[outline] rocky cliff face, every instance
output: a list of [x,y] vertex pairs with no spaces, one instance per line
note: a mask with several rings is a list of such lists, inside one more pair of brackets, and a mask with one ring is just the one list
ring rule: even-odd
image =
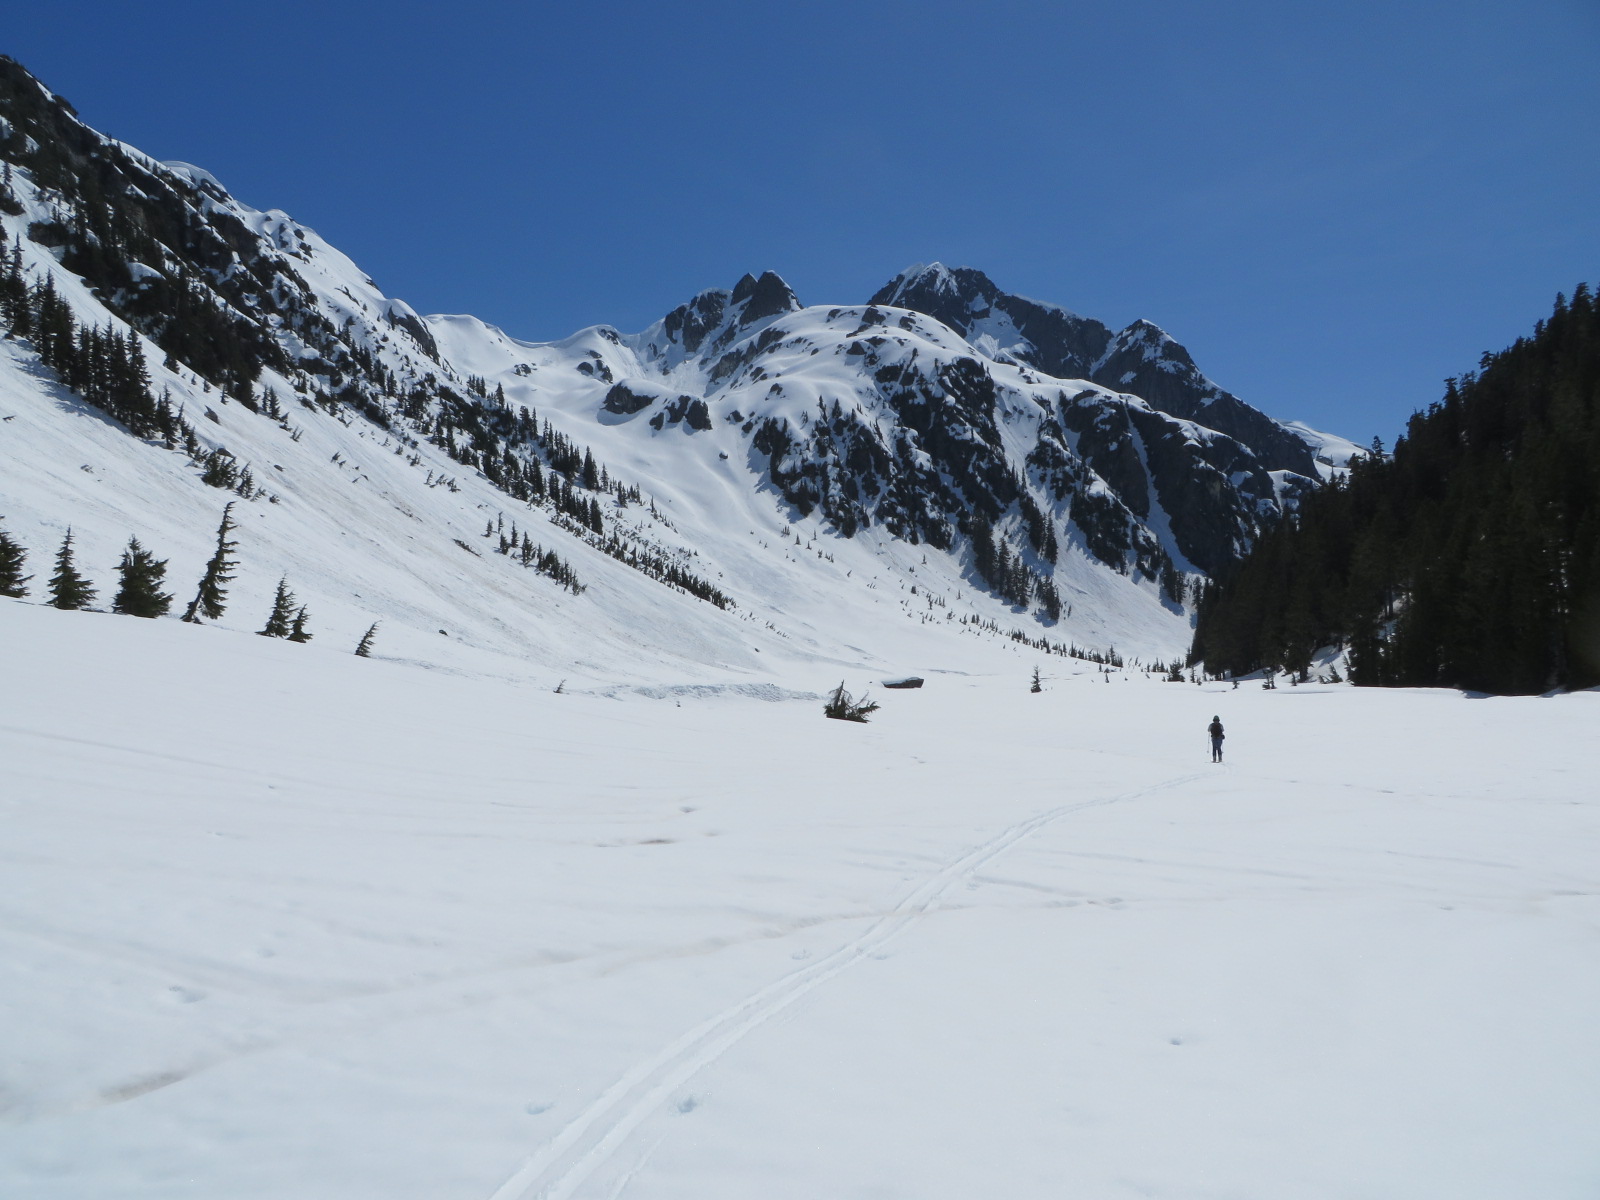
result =
[[[906,272],[867,305],[803,307],[788,286],[771,272],[695,297],[637,336],[601,328],[562,343],[509,349],[531,380],[570,379],[573,370],[608,387],[566,386],[543,395],[580,419],[594,406],[622,437],[725,430],[741,438],[739,458],[801,518],[817,515],[841,538],[872,529],[964,557],[985,587],[1047,615],[1056,609],[1051,582],[1062,556],[1076,552],[1118,573],[1160,582],[1172,603],[1182,599],[1184,576],[1209,573],[1231,562],[1300,492],[1318,483],[1313,444],[1217,389],[1198,373],[1182,348],[1146,323],[1115,334],[1097,322],[1000,292],[980,272],[932,267]],[[1149,379],[1166,406],[1093,377]],[[1248,439],[1209,427],[1193,414],[1226,416]]]
[[1115,333],[1101,322],[1002,291],[980,271],[934,265],[910,267],[878,291],[872,302],[897,305],[933,315],[976,343],[987,339],[998,353],[1053,376],[1089,380],[1111,390],[1138,395],[1157,410],[1232,436],[1250,449],[1268,470],[1285,470],[1316,478],[1315,448],[1297,434],[1222,389],[1199,372],[1187,350],[1152,323],[1140,320]]

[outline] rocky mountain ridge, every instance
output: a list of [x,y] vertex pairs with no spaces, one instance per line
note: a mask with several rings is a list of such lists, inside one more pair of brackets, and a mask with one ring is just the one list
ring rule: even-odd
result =
[[[1166,647],[1186,636],[1191,585],[1228,562],[1354,448],[1276,424],[1203,379],[1178,345],[1144,324],[1115,334],[1096,322],[1002,293],[979,272],[933,266],[902,273],[866,305],[806,307],[772,271],[701,293],[636,335],[598,326],[553,343],[522,342],[471,317],[425,317],[381,291],[356,265],[286,213],[250,209],[201,168],[157,161],[92,130],[16,63],[0,59],[0,198],[14,288],[7,312],[22,370],[31,360],[97,404],[72,378],[89,377],[98,337],[141,348],[148,376],[108,413],[148,452],[178,451],[193,482],[216,488],[230,477],[285,483],[244,461],[246,444],[286,465],[309,427],[321,431],[335,468],[375,441],[411,469],[363,513],[436,507],[440,490],[473,497],[436,517],[451,527],[489,509],[492,544],[526,563],[555,555],[571,578],[624,571],[775,629],[768,610],[799,587],[824,603],[834,576],[769,575],[744,540],[782,526],[831,568],[837,555],[857,564],[841,574],[896,581],[902,617],[939,621],[992,622],[1009,610],[1045,637],[1108,646],[1117,630]],[[64,339],[43,328],[40,304],[66,322]],[[1188,414],[1228,418],[1245,436],[1231,435]],[[1115,386],[1147,378],[1161,401]],[[71,496],[67,473],[53,479],[54,495]]]

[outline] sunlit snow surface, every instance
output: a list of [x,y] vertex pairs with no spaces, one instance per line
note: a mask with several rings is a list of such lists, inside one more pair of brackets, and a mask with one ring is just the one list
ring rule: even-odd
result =
[[[1592,1198],[1600,1189],[1600,808],[1599,695],[1479,700],[1448,693],[1172,685],[1045,658],[1045,691],[1028,693],[1033,659],[1000,645],[951,672],[928,660],[922,691],[873,692],[885,705],[867,726],[822,720],[818,698],[840,672],[777,672],[767,687],[576,691],[350,656],[348,648],[0,601],[0,1194],[11,1200],[626,1197],[637,1200],[1081,1198]],[[1204,729],[1214,712],[1228,725],[1228,764],[1211,765]]]

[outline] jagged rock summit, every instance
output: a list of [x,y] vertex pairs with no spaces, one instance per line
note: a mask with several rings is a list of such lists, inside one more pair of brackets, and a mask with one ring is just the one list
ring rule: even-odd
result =
[[1062,308],[1002,291],[980,270],[934,264],[909,266],[872,296],[872,303],[905,307],[937,317],[977,345],[1053,376],[1089,380],[1112,390],[1137,395],[1160,411],[1226,433],[1252,449],[1268,470],[1284,470],[1315,477],[1322,443],[1287,428],[1213,383],[1199,371],[1188,351],[1153,323],[1139,319],[1120,331]]

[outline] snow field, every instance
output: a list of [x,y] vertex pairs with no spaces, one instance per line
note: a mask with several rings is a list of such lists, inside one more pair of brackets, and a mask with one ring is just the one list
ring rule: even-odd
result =
[[[822,720],[819,700],[839,671],[788,667],[766,701],[710,688],[570,693],[216,630],[0,601],[0,762],[0,1064],[0,1194],[18,1198],[789,1197],[1592,1197],[1600,1180],[1600,1059],[1595,694],[1487,701],[1440,693],[1170,685],[1043,658],[1046,692],[1027,693],[1033,658],[994,647],[985,673],[927,661],[922,691],[873,693],[885,706],[865,727]],[[1227,765],[1211,766],[1203,728],[1214,712],[1228,725]]]

